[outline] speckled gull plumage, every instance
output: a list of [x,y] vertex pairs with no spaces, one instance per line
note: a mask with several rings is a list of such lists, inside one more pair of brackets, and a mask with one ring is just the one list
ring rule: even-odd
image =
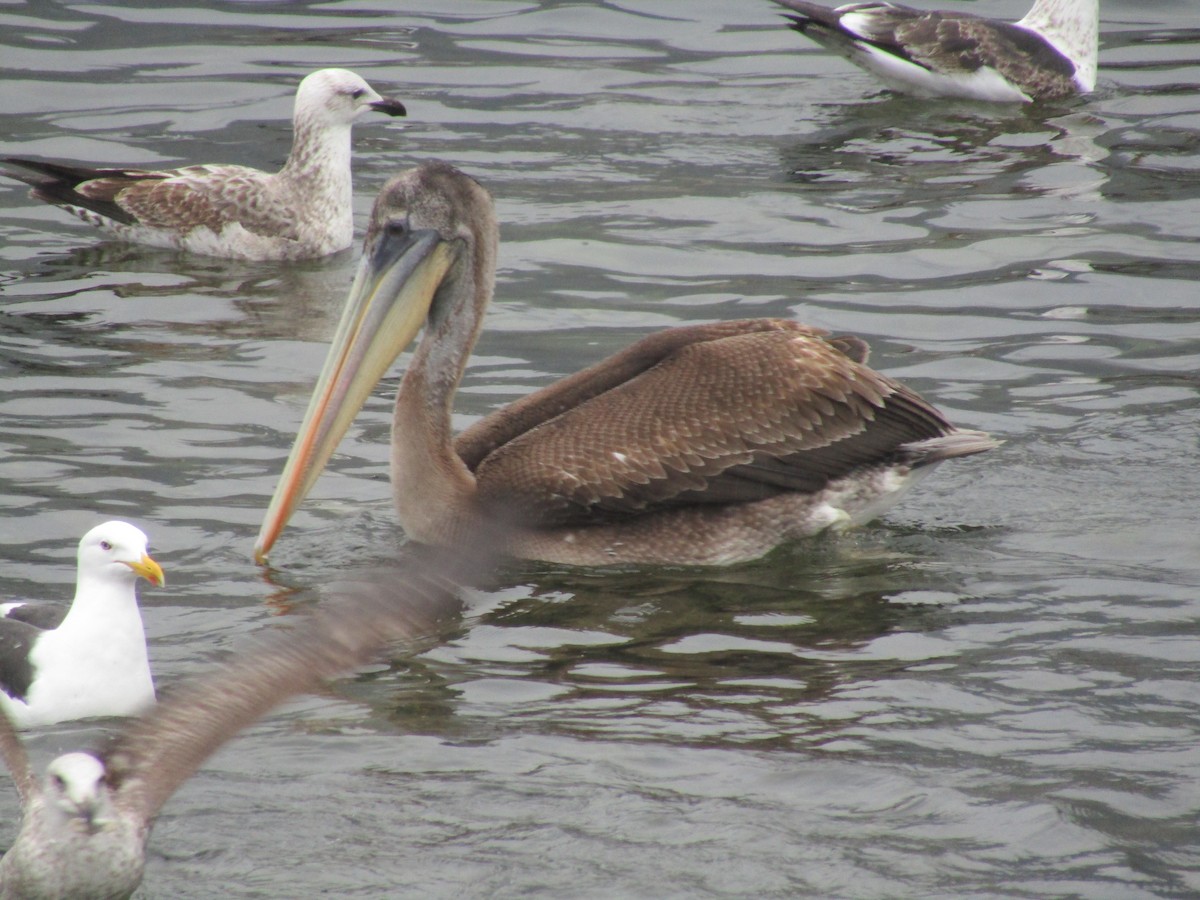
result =
[[[469,550],[412,560],[407,567],[371,577],[321,605],[315,613],[288,623],[288,627],[269,627],[231,660],[172,689],[166,700],[130,723],[98,753],[67,752],[50,762],[43,780],[36,778],[24,748],[8,719],[0,712],[0,753],[13,777],[21,803],[20,831],[0,863],[0,900],[36,898],[126,898],[143,880],[147,839],[156,816],[169,797],[225,742],[288,697],[315,689],[321,683],[372,658],[385,645],[431,634],[440,621],[459,612],[455,585],[470,582],[485,571],[495,539],[480,532]],[[15,821],[17,816],[0,816],[0,822]]]
[[1015,24],[955,11],[925,11],[887,2],[862,2],[831,8],[804,0],[774,0],[796,14],[787,16],[792,28],[881,78],[891,88],[920,96],[945,96],[996,102],[1025,102],[1061,99],[1094,91],[1097,77],[1099,0],[1037,0],[1028,14]]
[[15,157],[2,158],[9,176],[30,184],[34,196],[66,210],[118,239],[206,255],[247,260],[292,260],[325,256],[350,247],[353,238],[351,160],[351,126],[364,113],[374,110],[393,116],[406,114],[401,102],[381,96],[359,76],[342,68],[315,71],[301,81],[295,98],[293,147],[283,168],[274,174],[243,166],[208,164],[161,170],[94,168]]
[[0,620],[0,709],[21,729],[81,718],[138,714],[153,703],[155,695],[135,586],[138,577],[160,586],[165,581],[161,567],[147,554],[147,535],[129,523],[111,520],[90,530],[78,543],[76,592],[69,609],[47,604],[5,603]]

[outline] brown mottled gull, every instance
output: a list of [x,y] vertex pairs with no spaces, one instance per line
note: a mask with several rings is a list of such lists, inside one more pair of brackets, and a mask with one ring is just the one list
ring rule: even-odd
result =
[[987,101],[1016,102],[1064,98],[1093,91],[1097,76],[1099,0],[1037,0],[1028,14],[1015,24],[955,11],[926,11],[886,2],[859,2],[832,8],[803,0],[775,0],[798,15],[788,15],[792,28],[876,75],[894,89],[921,96],[948,96]]
[[379,576],[322,604],[314,614],[270,627],[241,652],[206,675],[187,680],[144,716],[129,723],[101,752],[69,753],[52,760],[40,784],[11,723],[0,714],[0,751],[14,779],[22,806],[21,828],[10,850],[0,861],[0,898],[127,898],[142,881],[146,845],[154,819],[173,792],[222,744],[288,697],[313,690],[324,681],[369,660],[388,643],[430,635],[440,621],[458,612],[455,586],[483,573],[495,540],[478,533],[468,547]]
[[160,170],[98,168],[4,156],[8,175],[33,186],[33,196],[67,210],[118,239],[206,255],[251,260],[316,258],[348,248],[353,240],[351,163],[351,125],[371,109],[391,116],[406,115],[401,102],[381,96],[358,75],[343,69],[322,69],[301,80],[295,100],[293,146],[283,169],[273,174],[244,166],[207,164]]

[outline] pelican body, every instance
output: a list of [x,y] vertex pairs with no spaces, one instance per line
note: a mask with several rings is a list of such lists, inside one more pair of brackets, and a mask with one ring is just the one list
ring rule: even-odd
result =
[[392,434],[391,481],[400,523],[413,541],[452,546],[482,520],[501,519],[511,526],[504,550],[514,556],[584,566],[619,564],[726,564],[760,557],[784,541],[872,519],[898,499],[915,478],[945,459],[982,452],[997,444],[983,432],[957,429],[913,391],[866,366],[866,343],[781,319],[758,319],[679,327],[649,336],[622,352],[487,416],[454,439],[451,432],[451,404],[493,293],[499,233],[491,197],[477,182],[445,163],[432,162],[401,174],[386,185],[375,203],[359,270],[317,387],[261,528],[255,555],[263,560],[297,504],[308,492],[373,387],[420,329],[425,329],[397,393]]

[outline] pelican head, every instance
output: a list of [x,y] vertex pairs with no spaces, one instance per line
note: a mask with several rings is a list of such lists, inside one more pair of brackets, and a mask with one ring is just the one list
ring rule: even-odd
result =
[[307,411],[266,514],[255,547],[255,558],[262,562],[298,504],[306,496],[376,384],[423,327],[426,335],[405,379],[424,378],[436,383],[447,410],[492,292],[489,267],[494,265],[497,229],[490,196],[483,187],[446,163],[432,162],[400,174],[384,185],[373,207],[359,267]]

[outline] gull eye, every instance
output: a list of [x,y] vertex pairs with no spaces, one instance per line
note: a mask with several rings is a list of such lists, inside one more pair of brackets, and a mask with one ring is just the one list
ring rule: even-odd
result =
[[57,774],[53,774],[51,777],[51,781],[55,789],[59,791],[65,790],[65,782],[63,778]]
[[365,95],[365,89],[357,89],[352,91],[350,95],[354,100],[358,100]]
[[105,551],[109,551],[113,549],[113,545],[106,540],[101,540],[100,545],[101,549]]

